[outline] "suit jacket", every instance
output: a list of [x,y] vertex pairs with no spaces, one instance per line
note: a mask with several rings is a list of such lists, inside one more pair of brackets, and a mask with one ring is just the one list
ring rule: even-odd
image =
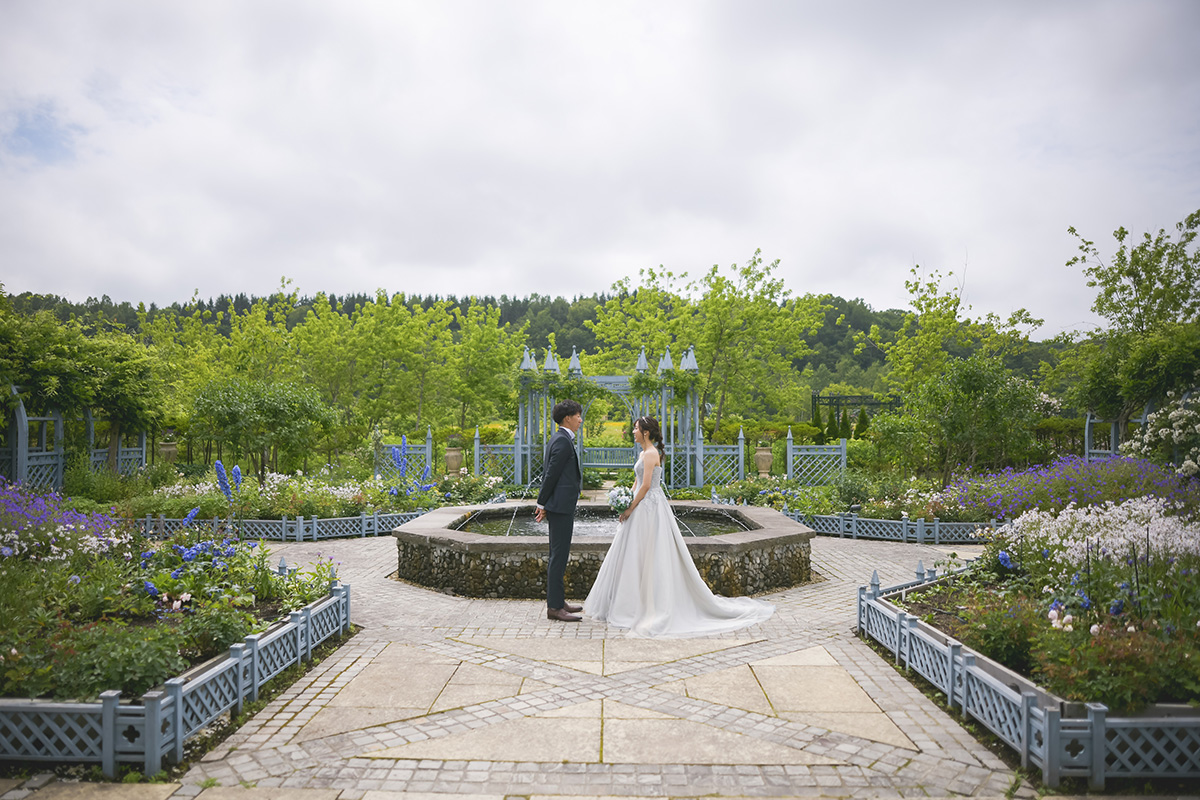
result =
[[552,513],[574,513],[581,492],[582,480],[581,468],[571,435],[564,428],[559,428],[552,437],[549,444],[545,462],[543,482],[536,503]]

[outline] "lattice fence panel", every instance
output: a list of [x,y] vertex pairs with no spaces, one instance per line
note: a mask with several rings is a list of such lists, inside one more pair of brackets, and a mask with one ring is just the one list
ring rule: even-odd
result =
[[6,710],[0,717],[0,753],[7,758],[17,758],[35,760],[100,760],[103,733],[100,704],[81,705],[79,709],[71,709],[62,707],[24,711]]
[[1108,720],[1105,735],[1105,770],[1107,775],[1114,777],[1138,777],[1169,776],[1173,778],[1200,778],[1200,720],[1186,720],[1156,719],[1152,723]]
[[312,634],[311,648],[315,646],[341,631],[342,623],[342,611],[340,598],[330,598],[314,606],[311,612],[310,623]]
[[797,514],[792,517],[813,529],[814,532],[824,534],[838,534],[841,529],[841,517],[830,515],[801,515]]
[[289,623],[260,641],[258,651],[258,678],[260,685],[300,661],[300,655],[297,646],[296,626]]
[[1015,693],[994,685],[973,671],[967,671],[966,677],[968,698],[966,712],[980,721],[994,733],[1020,753],[1023,744],[1022,713],[1020,699]]
[[863,614],[863,625],[867,633],[894,653],[899,650],[899,634],[896,614],[885,610],[868,600],[864,605]]
[[241,536],[247,539],[261,539],[279,541],[285,541],[295,537],[295,531],[298,524],[295,520],[289,520],[287,524],[287,533],[285,534],[283,520],[240,520]]
[[954,523],[940,522],[938,526],[938,539],[942,543],[978,544],[987,542],[981,532],[989,526],[984,524],[974,523]]
[[726,484],[735,482],[741,479],[739,468],[739,448],[735,446],[713,445],[705,445],[703,453],[703,472],[705,484]]
[[914,669],[936,687],[948,693],[950,676],[949,663],[949,649],[925,637],[918,631],[911,631],[908,639],[907,666]]
[[350,538],[362,536],[363,530],[361,517],[352,517],[350,518],[327,518],[310,521],[309,528],[310,534],[315,529],[314,540],[322,540],[336,538]]
[[793,468],[792,477],[802,485],[825,485],[833,482],[842,471],[842,461],[840,450],[832,453],[807,451],[803,449],[793,448],[792,464]]
[[862,538],[896,541],[904,541],[906,524],[904,520],[882,520],[859,518],[855,517],[854,522],[855,537]]
[[31,488],[54,488],[60,464],[60,457],[53,453],[30,453],[28,457],[27,466],[28,473],[27,486]]
[[[515,451],[513,445],[498,446],[494,445],[480,446],[480,461],[479,470],[481,474],[500,477],[505,484],[514,484],[518,482],[515,472]],[[540,463],[538,469],[540,475]]]
[[190,736],[209,725],[224,713],[234,707],[238,700],[237,670],[240,663],[228,658],[212,670],[184,686],[182,712],[184,736]]

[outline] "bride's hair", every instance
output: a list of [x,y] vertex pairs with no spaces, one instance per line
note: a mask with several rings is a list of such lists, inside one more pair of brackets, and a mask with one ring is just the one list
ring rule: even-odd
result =
[[665,454],[660,426],[658,422],[654,417],[648,416],[644,416],[637,419],[634,424],[644,432],[659,451],[660,455],[660,460],[665,460]]

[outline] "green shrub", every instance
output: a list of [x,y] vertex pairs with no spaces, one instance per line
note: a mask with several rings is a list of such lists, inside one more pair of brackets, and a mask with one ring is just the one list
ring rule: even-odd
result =
[[256,628],[256,620],[251,614],[234,606],[229,600],[223,600],[200,608],[193,613],[185,614],[178,626],[181,640],[181,647],[187,656],[199,659],[207,659],[225,650],[231,645],[242,640]]

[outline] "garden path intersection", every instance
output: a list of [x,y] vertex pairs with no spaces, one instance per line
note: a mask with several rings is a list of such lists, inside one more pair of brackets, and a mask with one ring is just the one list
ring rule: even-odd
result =
[[[396,547],[392,537],[272,545],[272,555],[297,566],[331,556],[352,592],[352,618],[363,630],[186,772],[180,784],[136,787],[53,783],[32,793],[37,797],[131,797],[134,787],[152,797],[331,798],[381,800],[419,795],[487,798],[572,796],[721,797],[1003,797],[1014,783],[1014,773],[854,635],[856,590],[877,569],[884,585],[911,580],[919,560],[930,566],[948,554],[949,548],[821,537],[813,539],[813,567],[823,580],[766,596],[778,610],[765,624],[712,639],[634,640],[598,622],[567,624],[546,620],[543,602],[459,598],[395,581]],[[1016,797],[1033,798],[1029,784],[1018,782]],[[28,788],[13,786],[13,796],[29,796]],[[962,556],[979,548],[957,547]]]

